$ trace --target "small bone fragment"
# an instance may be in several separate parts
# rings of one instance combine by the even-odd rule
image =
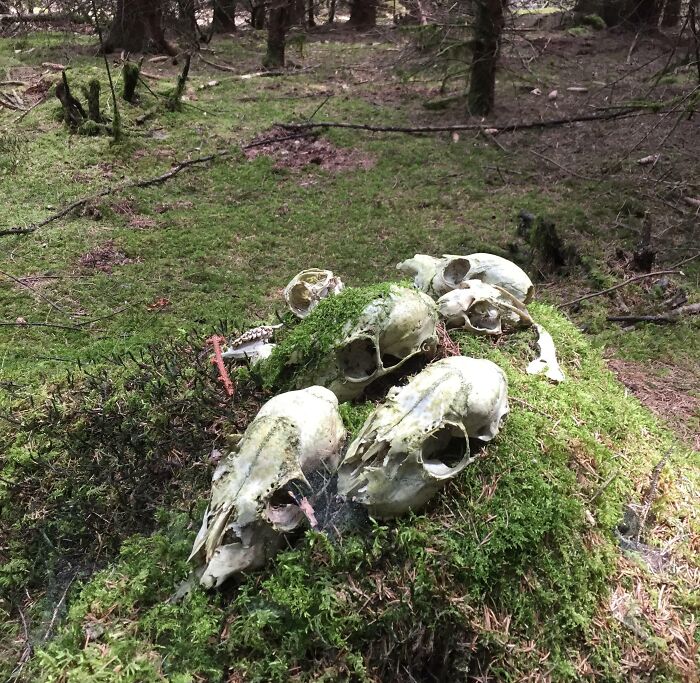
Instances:
[[[556,351],[553,339],[549,333],[540,325],[535,325],[538,335],[538,346],[541,354],[527,366],[526,372],[530,374],[538,374],[545,373],[546,377],[556,383],[563,382],[565,378],[556,358]]]

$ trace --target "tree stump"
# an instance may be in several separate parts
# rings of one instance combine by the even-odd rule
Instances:
[[[65,122],[71,130],[76,130],[86,119],[87,115],[81,103],[71,93],[67,78],[65,71],[62,71],[62,80],[57,84],[55,93],[60,102],[63,109],[63,117]]]
[[[140,66],[132,62],[125,62],[122,70],[123,86],[122,96],[124,100],[130,103],[134,102],[136,88],[138,83],[140,72]]]

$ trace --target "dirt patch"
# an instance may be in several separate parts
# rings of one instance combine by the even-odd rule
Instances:
[[[80,266],[85,269],[96,270],[109,274],[113,273],[113,267],[133,263],[134,261],[116,248],[113,240],[108,240],[107,242],[95,247],[81,256],[79,260]]]
[[[360,168],[369,169],[374,165],[375,160],[365,153],[349,148],[337,147],[327,140],[317,136],[311,135],[290,138],[291,133],[281,128],[275,128],[263,133],[254,139],[253,143],[271,139],[269,143],[246,150],[245,154],[248,159],[254,159],[260,156],[268,156],[275,160],[274,167],[278,169],[287,169],[299,171],[310,165],[315,165],[327,171],[336,172]]]
[[[608,361],[609,368],[614,371],[618,378],[640,402],[669,423],[695,450],[700,451],[700,398],[692,393],[697,391],[696,380],[692,373],[688,373],[681,368],[656,361],[638,362],[615,359]]]

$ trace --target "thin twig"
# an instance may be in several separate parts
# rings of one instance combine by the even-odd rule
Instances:
[[[653,470],[648,490],[645,497],[644,508],[639,522],[639,526],[636,537],[636,542],[639,543],[652,504],[656,494],[661,471],[671,453],[671,449],[668,449]]]
[[[26,321],[18,322],[10,322],[2,321],[0,323],[0,327],[44,327],[62,329],[76,331],[83,331],[82,327],[75,325],[67,325],[50,323],[30,322]]]
[[[61,314],[70,316],[70,313],[64,310],[47,297],[33,287],[22,280],[4,271],[0,270],[0,274],[12,280],[21,286],[27,288]]]
[[[656,276],[667,275],[684,275],[683,271],[673,270],[661,270],[636,276],[609,288],[599,291],[587,294],[567,302],[558,305],[559,308],[564,308],[588,299],[606,294],[643,279]]]

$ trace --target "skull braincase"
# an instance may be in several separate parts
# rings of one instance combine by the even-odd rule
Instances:
[[[387,296],[379,297],[366,306],[356,321],[347,325],[334,347],[334,352],[302,381],[327,386],[342,400],[357,398],[371,383],[402,366],[411,358],[422,353],[428,355],[434,354],[437,344],[436,324],[438,319],[437,310],[433,301],[423,293],[404,287],[392,286]]]
[[[291,311],[300,318],[306,317],[316,306],[321,299],[339,293],[344,287],[342,281],[329,270],[312,268],[302,271],[295,276],[284,289],[284,297]]]
[[[437,302],[438,311],[448,328],[461,328],[477,334],[497,335],[512,330],[532,325],[533,321],[524,304],[503,288],[486,284],[478,280],[470,280],[463,283],[460,289],[453,290],[440,297]]]
[[[337,467],[345,432],[335,395],[323,387],[314,386],[303,390],[283,393],[267,402],[247,429],[234,451],[221,461],[213,475],[211,500],[190,556],[203,571],[199,582],[207,588],[218,586],[230,576],[238,572],[260,568],[277,552],[284,540],[284,534],[304,525],[305,516],[288,492],[295,482],[306,483],[306,476],[324,466],[331,470]]]
[[[491,361],[458,356],[437,361],[418,374],[404,387],[392,389],[384,402],[368,418],[356,439],[352,442],[339,469],[338,490],[340,494],[367,507],[371,515],[379,517],[393,517],[421,507],[450,479],[454,477],[470,463],[469,437],[489,441],[495,437],[508,410],[506,378],[502,370]]]
[[[413,278],[415,286],[435,298],[442,296],[448,292],[461,287],[469,280],[477,280],[503,288],[519,300],[526,303],[532,298],[534,287],[526,273],[514,263],[496,255],[484,253],[475,253],[466,256],[444,255],[442,259],[420,254],[397,265],[397,269]]]

